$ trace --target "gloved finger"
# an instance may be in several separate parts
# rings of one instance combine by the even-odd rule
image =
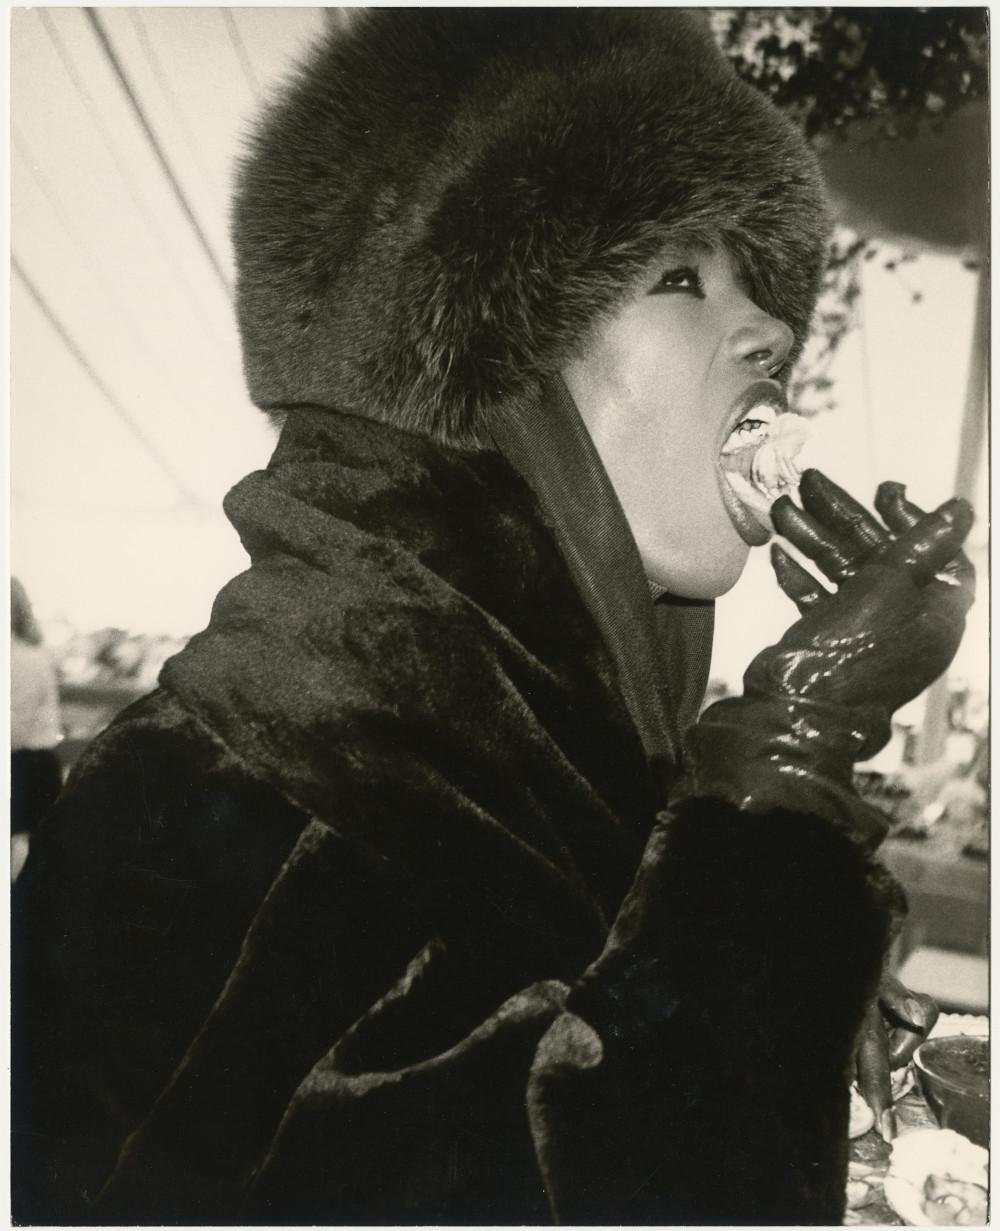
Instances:
[[[895,1118],[892,1109],[891,1073],[888,1050],[888,1042],[878,1002],[869,1006],[864,1019],[856,1051],[857,1063],[857,1080],[860,1093],[871,1108],[883,1139],[891,1142],[895,1136]]]
[[[961,591],[967,602],[967,606],[971,606],[976,596],[976,573],[973,565],[964,551],[959,551],[950,562],[935,574],[935,579],[945,585]]]
[[[976,593],[976,570],[964,552],[959,552],[951,561],[935,574],[935,582],[960,593],[963,601],[962,605],[966,611],[975,601]]]
[[[800,480],[799,493],[803,508],[824,526],[835,525],[841,532],[843,546],[852,548],[856,564],[874,549],[889,541],[891,537],[873,515],[845,491],[817,469],[807,469]]]
[[[814,561],[831,580],[839,582],[854,572],[852,550],[842,548],[836,531],[831,532],[808,513],[798,508],[788,496],[781,496],[771,506],[771,519],[777,532],[788,540],[808,558]]]
[[[794,602],[800,613],[804,614],[815,606],[827,592],[820,582],[814,577],[777,544],[773,543],[771,547],[771,563],[779,585],[783,592]]]
[[[878,1000],[881,1008],[895,1019],[918,1030],[929,1031],[936,1022],[938,1015],[938,1008],[932,997],[925,993],[913,991],[894,975],[885,972],[879,981]]]
[[[904,532],[916,524],[922,517],[926,516],[926,511],[906,499],[906,485],[892,481],[887,481],[880,484],[876,492],[874,503],[876,510],[890,530],[897,534]]]
[[[926,583],[956,557],[972,525],[973,515],[970,505],[959,497],[944,503],[897,538],[885,551],[882,558],[888,563],[905,566],[919,583]]]
[[[908,1063],[918,1046],[927,1038],[939,1015],[938,1007],[932,998],[924,993],[913,992],[894,976],[885,975],[879,984],[879,1005],[886,1020],[892,1027],[889,1034],[889,1060],[892,1070]]]
[[[895,532],[902,533],[914,526],[927,514],[922,508],[906,498],[904,485],[893,482],[885,482],[879,486],[875,500],[875,507],[889,528]],[[964,591],[970,604],[974,601],[976,581],[975,570],[965,553],[960,552],[940,570],[937,576],[944,584],[954,586]]]

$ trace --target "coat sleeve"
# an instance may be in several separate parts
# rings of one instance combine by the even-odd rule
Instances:
[[[718,800],[694,799],[660,818],[604,953],[573,990],[566,1009],[538,1048],[529,1092],[532,1126],[557,1220],[568,1223],[711,1224],[840,1224],[844,1209],[847,1159],[848,1068],[861,1018],[877,984],[897,893],[894,884],[846,830],[814,816],[779,811],[752,816]]]
[[[832,1224],[843,1217],[847,1155],[847,1067],[860,1018],[877,981],[893,905],[892,885],[847,832],[818,817],[787,812],[753,816],[706,798],[661,818],[602,955],[576,982],[542,982],[523,987],[490,1012],[485,1000],[445,1031],[426,1034],[419,1026],[476,983],[472,968],[458,976],[431,944],[400,982],[322,1058],[293,1096],[242,1212],[251,1222],[343,1220],[348,1222],[646,1224]]]

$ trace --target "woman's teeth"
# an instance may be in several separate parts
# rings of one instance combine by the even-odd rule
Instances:
[[[768,436],[773,425],[780,416],[774,408],[766,403],[751,409],[734,428],[721,450],[721,455],[725,457],[740,453],[751,448],[756,449]]]
[[[741,501],[770,529],[769,510],[774,501],[797,486],[802,473],[796,460],[809,435],[809,426],[800,416],[788,413],[778,414],[770,407],[757,407],[750,411],[733,431],[720,452],[724,472],[729,485]],[[761,427],[749,428],[749,423],[761,420]]]

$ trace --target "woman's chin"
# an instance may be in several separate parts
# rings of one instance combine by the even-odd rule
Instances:
[[[642,552],[647,577],[674,596],[695,600],[709,600],[720,597],[732,589],[741,577],[751,549],[728,524],[725,532],[717,536],[707,536],[699,549],[673,553]]]

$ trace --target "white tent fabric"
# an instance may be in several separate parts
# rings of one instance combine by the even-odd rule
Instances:
[[[272,431],[246,398],[228,290],[214,265],[231,281],[232,263],[227,234],[230,185],[244,133],[264,93],[286,72],[324,22],[320,9],[119,8],[115,9],[39,8],[12,13],[12,47],[12,568],[23,578],[42,617],[66,616],[77,625],[115,624],[152,631],[191,631],[204,621],[215,588],[245,560],[221,514],[220,499],[232,481],[267,459]],[[102,34],[120,65],[199,228],[186,214],[102,42]]]

